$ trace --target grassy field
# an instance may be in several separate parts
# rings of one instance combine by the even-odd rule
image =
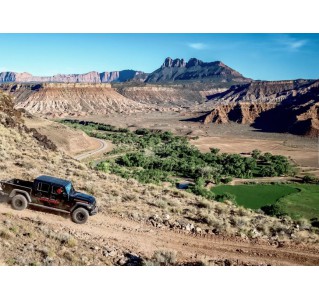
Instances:
[[[288,195],[297,195],[297,199],[299,190],[297,187],[289,185],[240,185],[234,186],[226,185],[222,185],[214,188],[211,190],[217,195],[221,195],[225,193],[229,193],[235,195],[237,204],[243,206],[247,208],[257,209],[263,206],[274,203],[281,198]]]
[[[238,204],[247,208],[257,209],[263,206],[277,203],[282,211],[294,219],[304,218],[310,220],[315,218],[319,219],[319,184],[288,184],[286,185],[242,185],[234,186],[224,185],[213,188],[212,191],[217,195],[221,195],[225,193],[229,193],[236,196],[236,201]]]
[[[313,218],[319,218],[319,184],[303,184],[301,185],[291,185],[291,187],[295,187],[301,190],[299,193],[294,193],[286,196],[278,201],[279,206],[294,219],[303,218],[310,220]]]

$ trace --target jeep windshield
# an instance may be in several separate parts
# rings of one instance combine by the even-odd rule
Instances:
[[[75,190],[72,184],[70,183],[66,185],[65,188],[68,194],[70,195],[75,193]]]

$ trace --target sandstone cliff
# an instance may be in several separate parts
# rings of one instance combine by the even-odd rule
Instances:
[[[203,123],[227,123],[231,121],[243,124],[250,124],[256,128],[264,131],[287,132],[303,135],[318,136],[319,130],[319,81],[307,80],[296,80],[298,81],[255,82],[241,86],[234,86],[225,92],[212,95],[207,97],[208,101],[200,109],[212,107],[211,111],[202,116]]]

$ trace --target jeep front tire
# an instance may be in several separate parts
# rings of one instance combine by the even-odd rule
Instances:
[[[12,198],[11,203],[12,208],[16,210],[23,210],[28,207],[28,202],[25,196],[21,195],[17,195]]]
[[[72,221],[78,224],[83,224],[88,220],[89,216],[89,215],[88,211],[84,208],[81,207],[74,210],[71,215]]]

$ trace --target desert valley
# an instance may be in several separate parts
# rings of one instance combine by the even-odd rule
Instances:
[[[135,70],[97,72],[93,71],[86,74],[60,74],[52,76],[36,76],[29,73],[0,72],[0,180],[15,178],[31,180],[44,173],[71,180],[78,189],[96,196],[100,212],[84,225],[73,224],[66,215],[38,209],[15,211],[6,203],[0,204],[0,264],[5,265],[319,265],[319,166],[318,147],[319,125],[319,79],[264,81],[247,78],[221,61],[205,62],[195,58],[188,60],[166,58],[161,66],[151,73]]]

